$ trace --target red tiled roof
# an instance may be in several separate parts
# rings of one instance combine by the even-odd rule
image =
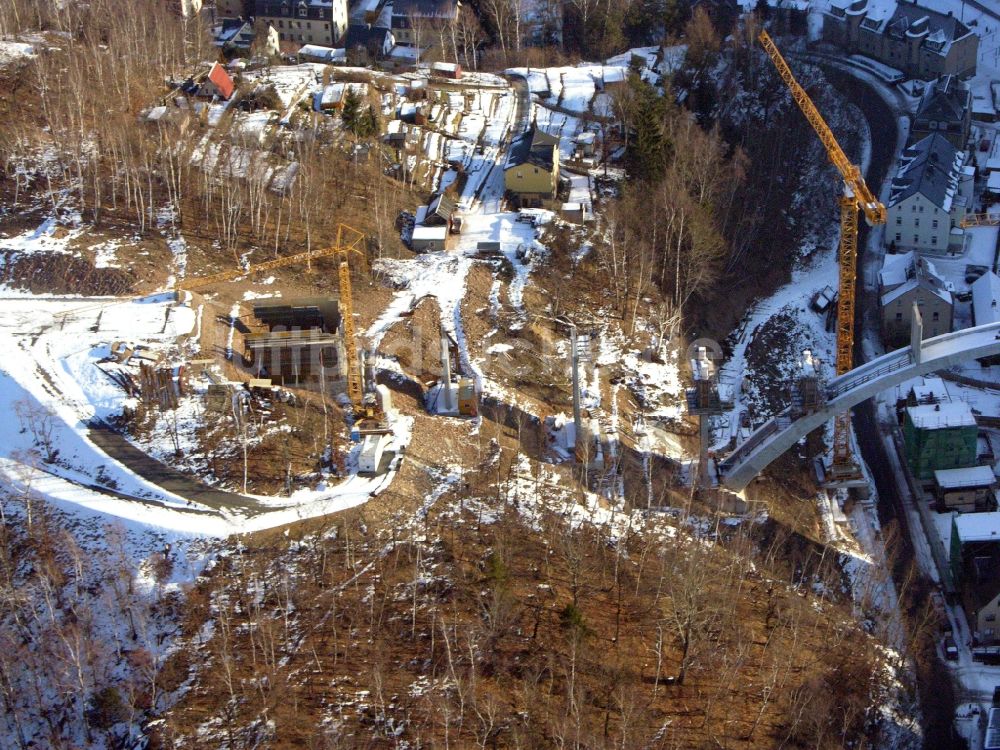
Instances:
[[[214,63],[208,75],[208,79],[215,85],[224,99],[229,99],[235,90],[235,86],[231,78],[219,63]]]

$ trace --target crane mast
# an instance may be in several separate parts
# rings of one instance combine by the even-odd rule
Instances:
[[[183,289],[192,291],[252,273],[286,266],[302,262],[310,264],[313,259],[334,256],[339,260],[338,275],[340,298],[340,310],[343,324],[346,359],[347,393],[355,408],[362,406],[362,383],[353,314],[353,301],[348,254],[353,253],[364,254],[359,246],[365,238],[363,233],[345,224],[338,224],[336,241],[333,246],[253,264],[245,269],[239,268],[203,277],[183,280],[179,285]]]
[[[762,29],[758,39],[791,93],[792,97],[822,142],[830,160],[839,171],[843,180],[844,190],[839,200],[840,212],[839,283],[836,335],[836,374],[841,376],[853,368],[853,360],[858,222],[858,214],[862,212],[870,226],[886,223],[886,208],[871,192],[861,174],[860,168],[849,160],[829,127],[807,93],[797,81],[785,60],[767,32]],[[850,411],[835,416],[832,472],[835,479],[858,474],[852,460],[849,441],[850,431]]]

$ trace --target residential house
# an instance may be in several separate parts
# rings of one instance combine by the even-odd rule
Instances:
[[[1000,287],[1000,278],[991,270],[976,279],[971,285],[973,326],[977,326],[1000,322]]]
[[[913,305],[917,305],[921,315],[923,340],[952,331],[954,302],[950,287],[937,273],[932,263],[926,259],[917,257],[913,251],[900,254],[886,254],[880,276],[880,304],[883,338],[888,346],[905,345],[910,339]]]
[[[950,12],[943,13],[907,0],[833,0],[823,12],[823,35],[826,40],[838,45],[850,54],[861,54],[904,72],[911,77],[930,80],[946,75],[969,77],[975,75],[979,40],[977,35]]]
[[[445,250],[448,236],[448,226],[429,226],[418,224],[413,229],[411,244],[412,248],[415,252],[439,252]]]
[[[444,226],[450,230],[456,207],[455,200],[450,196],[444,193],[440,193],[430,202],[422,216],[418,218],[423,225],[428,226]]]
[[[214,6],[216,19],[236,19],[250,17],[253,13],[253,3],[246,0],[216,0]]]
[[[254,306],[254,316],[266,330],[245,335],[246,358],[258,378],[269,378],[276,384],[301,386],[310,385],[323,387],[329,394],[343,388],[346,383],[346,354],[342,320],[337,299],[306,298],[294,300],[281,300],[262,302]]]
[[[939,470],[934,472],[934,493],[939,511],[977,512],[988,511],[995,511],[997,507],[995,493],[997,486],[996,480],[991,466],[974,466],[966,468]]]
[[[315,44],[334,47],[347,31],[348,23],[347,0],[254,0],[254,15],[257,20],[262,20],[271,24],[278,30],[280,41],[304,44]]]
[[[214,41],[215,46],[219,47],[223,54],[229,56],[244,56],[249,54],[254,40],[254,32],[252,24],[242,19],[227,19],[222,20],[221,24],[213,29]]]
[[[965,153],[956,149],[942,134],[933,134],[904,149],[893,181],[887,207],[886,242],[900,249],[910,249],[943,255],[955,244],[960,247],[964,236],[960,230],[952,231],[960,223],[972,201],[973,172],[964,168]]]
[[[305,62],[310,62],[331,65],[342,64],[346,64],[347,58],[345,48],[335,48],[318,45],[303,45],[299,50],[297,54],[297,58],[300,63]]]
[[[917,141],[936,133],[943,135],[956,149],[964,149],[969,140],[972,110],[972,94],[969,86],[954,75],[946,75],[933,82],[926,87],[910,130],[910,141]]]
[[[347,95],[350,91],[362,101],[366,101],[369,96],[369,87],[367,83],[336,82],[325,86],[322,91],[318,93],[319,103],[318,110],[341,110]]]
[[[351,24],[348,29],[344,42],[348,63],[357,66],[367,66],[380,61],[388,55],[395,45],[395,40],[389,29],[377,26]]]
[[[933,479],[935,471],[943,469],[963,468],[976,465],[977,455],[977,424],[968,404],[960,401],[943,401],[906,407],[903,426],[904,444],[907,463],[914,477],[921,481]]]
[[[433,42],[432,35],[438,30],[452,23],[457,19],[460,2],[456,0],[394,0],[392,5],[391,30],[397,44],[425,48]]]
[[[949,560],[953,580],[958,590],[976,644],[983,645],[996,643],[1000,638],[997,622],[1000,614],[1000,512],[953,514],[952,521]]]
[[[385,0],[359,0],[351,7],[350,18],[351,25],[358,23],[363,24],[375,24],[378,20],[381,14]]]
[[[511,143],[505,170],[505,187],[518,207],[539,207],[546,201],[554,198],[557,190],[559,173],[559,141],[557,137],[548,134],[533,126]]]
[[[977,326],[1000,322],[1000,278],[993,271],[988,271],[977,279],[971,284],[972,300],[972,325]],[[979,358],[980,365],[991,366],[1000,363],[1000,355]]]
[[[181,88],[192,93],[197,96],[208,98],[214,98],[229,99],[235,91],[235,84],[225,69],[217,61],[211,67],[206,77],[199,83],[189,82]]]
[[[272,25],[262,21],[252,23],[241,18],[225,18],[213,30],[215,45],[220,48],[222,54],[230,58],[235,57],[247,56],[254,52],[263,55],[275,55],[279,53],[280,39],[277,29]]]
[[[405,73],[415,70],[426,48],[397,44],[390,50],[389,54],[380,61],[380,68],[387,71],[397,73]]]
[[[462,71],[461,67],[458,63],[438,62],[434,62],[431,66],[431,75],[457,80],[461,79],[462,75]]]

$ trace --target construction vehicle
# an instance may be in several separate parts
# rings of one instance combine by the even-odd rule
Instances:
[[[839,171],[843,180],[844,191],[840,199],[839,287],[836,332],[836,374],[841,376],[853,368],[854,318],[856,283],[858,216],[860,210],[870,226],[886,224],[886,208],[869,189],[857,165],[852,164],[840,146],[831,130],[806,92],[797,81],[768,33],[763,29],[757,37],[797,104],[825,147],[830,160]],[[860,471],[853,461],[850,448],[850,411],[835,416],[834,431],[833,462],[830,474],[834,483],[860,480]]]

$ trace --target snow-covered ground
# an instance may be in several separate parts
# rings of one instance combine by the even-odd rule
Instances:
[[[269,527],[358,505],[388,485],[394,474],[368,478],[353,476],[341,484],[300,491],[287,498],[256,497],[259,506],[217,511],[160,488],[109,457],[88,436],[88,425],[95,420],[109,420],[134,403],[101,365],[109,357],[111,344],[121,341],[144,348],[143,357],[163,356],[166,363],[185,354],[180,342],[200,323],[200,312],[185,302],[175,302],[173,293],[119,301],[8,295],[0,299],[0,341],[7,353],[0,374],[0,405],[18,420],[21,429],[11,431],[0,450],[0,476],[19,493],[31,492],[45,497],[62,509],[76,508],[85,515],[102,514],[122,519],[130,528],[156,527],[183,535],[216,536]],[[396,448],[408,442],[409,430],[406,418],[397,422]]]
[[[34,48],[31,44],[16,41],[4,40],[0,40],[0,66],[4,66],[18,60],[33,57],[35,53]]]

